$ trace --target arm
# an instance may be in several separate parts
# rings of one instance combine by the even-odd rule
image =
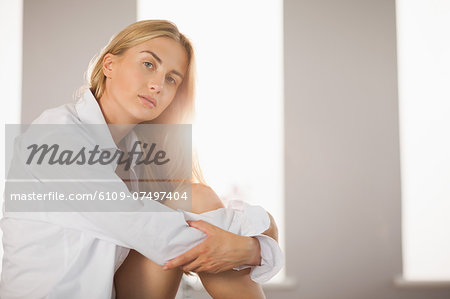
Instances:
[[[173,269],[179,266],[185,271],[190,271],[208,273],[217,273],[232,269],[239,270],[252,266],[250,274],[252,280],[261,283],[267,281],[280,270],[284,263],[284,258],[276,241],[278,232],[274,218],[268,213],[264,213],[267,217],[267,224],[264,231],[251,237],[251,233],[244,236],[239,236],[215,227],[204,221],[196,221],[190,222],[190,226],[198,229],[204,232],[208,236],[203,242],[191,250],[165,264],[165,269]],[[193,211],[199,213],[223,207],[222,203],[218,197],[211,188],[205,186],[197,193],[199,197],[193,197]],[[196,185],[193,191],[198,189]],[[197,220],[194,216],[192,220]]]
[[[247,239],[249,251],[248,255],[246,258],[246,262],[240,265],[258,266],[262,265],[261,264],[261,248],[259,239],[256,237],[246,237]],[[268,229],[261,234],[268,236],[278,242],[278,229],[276,225],[275,221],[272,215],[268,211],[267,213],[270,219],[270,225]],[[232,267],[235,268],[237,267]]]
[[[99,238],[109,241],[121,246],[135,249],[158,264],[162,264],[199,244],[206,236],[203,232],[187,225],[186,220],[191,220],[188,213],[181,211],[175,211],[155,201],[148,201],[143,207],[139,201],[128,200],[123,202],[125,209],[99,210],[90,203],[76,202],[65,202],[57,206],[52,203],[47,207],[57,207],[56,212],[49,212],[36,201],[37,206],[27,206],[29,213],[15,213],[7,210],[4,216],[44,221],[71,228],[88,232]],[[9,182],[8,190],[12,192],[26,186],[22,193],[28,192],[45,193],[57,191],[64,193],[90,194],[111,192],[122,193],[132,198],[125,184],[115,175],[113,165],[106,165],[93,167],[89,165],[75,166],[51,166],[46,168],[25,164],[27,154],[25,150],[26,144],[16,143],[14,170],[12,179],[39,179],[29,184],[21,183],[17,185]],[[265,224],[258,220],[264,217],[264,212],[261,208],[249,206],[246,212],[229,209],[221,209],[200,215],[198,219],[211,223],[221,229],[230,231],[239,235],[260,234],[265,228]],[[54,138],[47,137],[46,142],[37,136],[40,144],[70,144],[61,148],[80,148],[83,144],[93,146],[81,137],[68,134],[64,134],[63,138],[55,142]],[[50,181],[56,178],[61,181],[83,179],[83,182],[77,181],[66,183]],[[69,208],[70,213],[58,213]],[[115,207],[110,203],[107,207]],[[101,207],[106,207],[102,202]],[[219,244],[225,242],[221,240]]]
[[[261,264],[261,249],[259,241],[256,237],[242,237],[231,234],[226,234],[212,235],[213,231],[217,234],[218,230],[206,223],[199,221],[194,223],[191,227],[195,227],[207,234],[209,239],[204,241],[202,247],[210,248],[216,244],[220,244],[224,240],[228,238],[231,245],[230,249],[230,253],[225,253],[227,249],[223,247],[219,247],[223,250],[224,254],[228,254],[233,253],[233,256],[227,256],[231,263],[228,266],[215,264],[215,267],[209,268],[204,267],[203,270],[212,273],[220,272],[220,270],[228,270],[244,264],[248,265],[257,266]],[[192,213],[199,214],[223,208],[225,207],[223,203],[213,189],[206,185],[202,184],[192,184]],[[274,219],[270,213],[267,213],[271,222],[268,229],[262,233],[276,240],[278,232]],[[173,260],[166,264],[166,268],[171,270],[177,264],[184,262],[184,272],[192,271],[197,265],[186,265],[188,260]],[[165,205],[175,209],[177,208],[177,202],[169,202]],[[191,255],[189,259],[194,259],[198,256]]]

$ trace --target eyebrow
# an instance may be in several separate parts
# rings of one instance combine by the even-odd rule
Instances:
[[[159,64],[162,64],[162,60],[153,52],[151,51],[145,50],[140,52],[141,53],[147,53],[151,55],[156,59]],[[170,71],[177,75],[182,79],[184,79],[180,72],[179,72],[175,70]]]

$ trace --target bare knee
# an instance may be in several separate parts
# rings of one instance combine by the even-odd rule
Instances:
[[[192,212],[198,214],[213,210],[221,208],[225,208],[222,202],[218,196],[211,187],[201,184],[192,184]]]
[[[264,294],[260,285],[250,279],[250,269],[246,269],[239,271],[230,270],[215,274],[203,272],[198,273],[204,287],[213,298],[224,299],[231,298],[235,299],[244,298],[250,298],[254,299],[265,298]],[[202,213],[224,207],[223,203],[214,191],[208,186],[201,184],[192,184],[192,209],[194,213]]]
[[[167,200],[163,203],[167,206],[175,210],[180,209],[198,214],[214,210],[221,208],[225,208],[222,202],[218,196],[209,186],[202,184],[196,183],[192,183],[192,201],[171,200]]]

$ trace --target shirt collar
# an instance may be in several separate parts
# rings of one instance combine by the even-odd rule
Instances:
[[[93,132],[96,144],[98,144],[101,149],[111,149],[113,150],[118,149],[112,137],[100,107],[97,101],[89,88],[82,94],[82,95],[75,105],[75,109],[82,124],[89,125],[96,125],[94,126],[88,126],[88,130]]]
[[[134,130],[131,130],[127,136],[125,136],[125,146],[129,152],[131,150],[133,146],[138,140],[137,136]],[[131,167],[134,168],[135,168],[137,160],[137,156],[133,156],[132,158],[132,162]]]

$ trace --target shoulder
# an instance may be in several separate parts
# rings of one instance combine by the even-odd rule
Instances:
[[[23,133],[20,134],[17,141],[21,147],[34,144],[42,145],[43,144],[56,144],[66,148],[76,148],[89,145],[93,142],[87,133],[86,135],[83,128],[79,126],[81,122],[77,114],[74,102],[62,105],[58,107],[45,110],[29,125],[24,125]]]
[[[48,109],[42,112],[31,124],[76,124],[81,123],[77,115],[75,107],[75,103],[68,103],[55,108]]]
[[[83,144],[82,132],[76,127],[81,123],[76,113],[75,104],[73,103],[68,103],[55,108],[48,109],[42,112],[30,125],[25,125],[26,129],[20,137],[22,144],[44,144],[49,144],[74,145],[74,143],[78,143]]]

